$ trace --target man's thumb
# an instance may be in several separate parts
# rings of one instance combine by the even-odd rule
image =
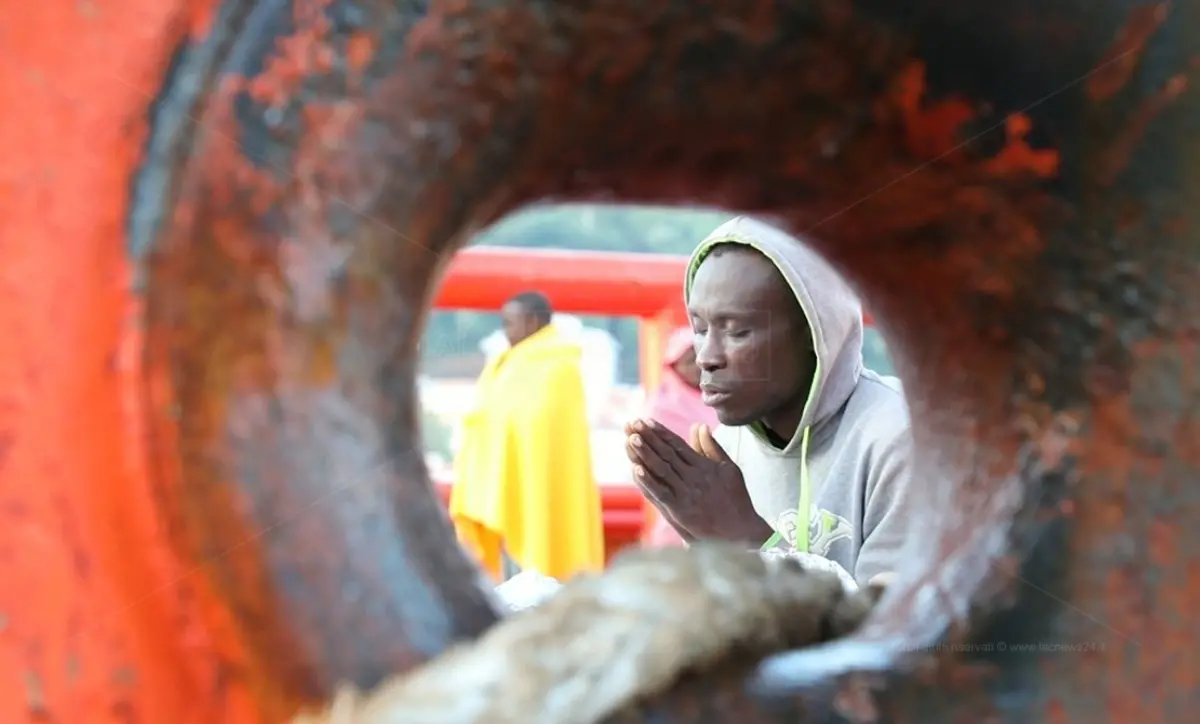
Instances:
[[[706,425],[699,425],[696,429],[696,434],[700,447],[700,451],[708,458],[717,462],[731,462],[731,460],[719,443],[714,438],[710,427]]]

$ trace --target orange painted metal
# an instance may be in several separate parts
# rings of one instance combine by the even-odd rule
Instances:
[[[197,622],[194,599],[186,598],[188,573],[168,547],[148,487],[134,392],[140,343],[124,244],[130,179],[141,157],[147,111],[167,71],[172,50],[192,29],[203,25],[207,4],[135,0],[103,4],[50,0],[6,6],[0,32],[0,177],[0,337],[4,342],[0,360],[0,722],[7,724],[252,723],[242,692],[223,675],[220,639]]]
[[[203,321],[182,320],[150,304],[151,331],[170,353],[199,365],[207,347],[188,333],[223,331],[222,389],[183,396],[189,413],[234,397],[231,361],[277,332],[299,347],[313,340],[265,315],[256,327],[233,312],[297,312],[261,286],[233,301],[223,283],[261,281],[263,272],[298,272],[297,292],[326,293],[359,315],[382,307],[398,353],[365,360],[351,377],[365,434],[321,441],[318,452],[404,453],[416,439],[411,400],[392,401],[411,386],[412,339],[455,231],[536,197],[586,198],[614,188],[620,200],[706,202],[781,213],[792,228],[821,227],[822,252],[853,271],[906,344],[902,361],[933,462],[919,482],[927,531],[869,627],[831,657],[802,656],[777,676],[771,708],[745,695],[742,680],[697,677],[633,714],[636,721],[712,721],[739,708],[747,721],[794,721],[815,702],[781,698],[795,690],[886,721],[1186,721],[1197,692],[1196,428],[1195,149],[1195,4],[1145,6],[1126,23],[1127,4],[919,3],[916,11],[879,21],[878,4],[773,3],[688,15],[688,3],[671,4],[667,30],[640,35],[652,5],[610,3],[592,17],[549,2],[524,15],[494,4],[442,3],[424,26],[379,23],[389,53],[401,46],[448,62],[379,91],[378,121],[392,134],[342,146],[346,82],[306,88],[310,125],[286,146],[306,151],[285,169],[341,171],[350,149],[380,159],[349,190],[380,191],[380,178],[399,178],[363,208],[388,215],[397,238],[338,232],[369,247],[347,286],[329,284],[342,257],[327,253],[328,225],[301,225],[292,257],[266,246],[258,195],[273,185],[250,167],[218,93],[210,93],[206,163],[190,168],[191,197],[170,209],[175,244],[152,276],[159,304],[208,303]],[[221,435],[192,431],[177,446],[193,455],[207,444],[220,464],[187,472],[188,505],[161,505],[146,473],[144,421],[173,411],[140,409],[140,316],[125,260],[130,180],[139,165],[149,111],[179,41],[204,22],[206,2],[44,0],[9,4],[0,31],[0,295],[0,723],[252,723],[277,720],[297,701],[322,697],[336,680],[365,684],[417,660],[419,629],[358,626],[363,602],[394,584],[348,541],[367,519],[346,500],[325,500],[308,512],[359,515],[308,538],[275,527],[235,552],[247,493],[291,502],[323,476],[283,465],[311,440],[267,450],[278,425],[253,427],[255,410],[224,416]],[[384,624],[445,623],[438,645],[479,632],[478,596],[436,515],[423,468],[403,456],[371,488],[388,531],[412,546],[392,559],[427,576],[386,603],[411,604]],[[336,60],[357,72],[367,64],[374,42],[339,20],[337,57],[312,9],[255,87],[258,102],[293,98],[287,82]],[[483,57],[482,80],[544,69],[551,74],[487,98],[455,62]],[[562,38],[629,60],[602,74],[593,63],[562,63]],[[464,141],[457,165],[432,155],[444,136]],[[479,27],[496,48],[522,49],[519,64],[480,51]],[[206,543],[184,566],[167,536]],[[263,366],[289,382],[300,377],[280,352]],[[861,663],[886,669],[879,678],[836,677]],[[289,619],[307,598],[326,623]],[[347,585],[315,575],[360,563]],[[310,198],[288,187],[288,211],[313,210]],[[275,474],[266,483],[234,465],[249,461]],[[662,48],[680,62],[644,70]],[[701,77],[713,93],[675,92]],[[996,143],[963,144],[1001,126]],[[247,40],[272,49],[281,31]],[[217,240],[227,245],[225,265],[212,264]],[[345,322],[352,343],[375,339]],[[166,509],[191,515],[176,531]]]

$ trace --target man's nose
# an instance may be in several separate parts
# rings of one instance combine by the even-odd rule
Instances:
[[[725,357],[719,345],[714,343],[709,335],[698,339],[695,344],[696,362],[698,367],[703,371],[712,371],[723,367],[725,363]]]

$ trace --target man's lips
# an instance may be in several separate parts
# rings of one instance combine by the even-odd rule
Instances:
[[[711,385],[706,385],[702,384],[700,388],[702,395],[702,402],[708,406],[713,406],[725,401],[730,397],[731,393],[725,389]]]

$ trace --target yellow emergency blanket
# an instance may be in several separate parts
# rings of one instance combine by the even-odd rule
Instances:
[[[604,549],[600,495],[594,479],[579,346],[566,340],[549,325],[495,358],[484,370],[478,382],[478,406],[464,419],[463,444],[458,456],[449,509],[460,542],[499,580],[503,551],[521,568],[564,581],[579,572],[603,569]]]

